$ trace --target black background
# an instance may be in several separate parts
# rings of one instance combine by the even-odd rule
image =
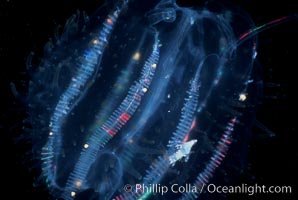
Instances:
[[[14,199],[51,199],[42,186],[33,187],[34,173],[23,164],[23,159],[28,159],[24,153],[31,145],[17,142],[16,138],[22,134],[22,121],[25,117],[25,111],[21,103],[15,99],[10,88],[10,83],[14,82],[21,93],[26,91],[25,83],[29,80],[25,69],[26,58],[31,51],[35,51],[37,57],[42,57],[42,49],[48,38],[53,37],[53,32],[57,24],[64,24],[65,20],[78,9],[85,10],[90,13],[98,6],[102,4],[102,1],[90,0],[51,0],[38,1],[30,0],[25,1],[1,0],[0,7],[0,60],[1,88],[0,92],[1,98],[1,118],[0,127],[1,155],[0,160],[1,164],[2,182],[0,199]],[[297,99],[296,95],[298,58],[297,50],[298,44],[298,20],[296,20],[267,30],[259,34],[259,41],[257,62],[263,67],[264,85],[264,100],[256,118],[276,134],[273,138],[264,137],[265,133],[257,127],[253,129],[253,139],[250,143],[249,166],[246,172],[239,180],[239,184],[253,181],[255,183],[269,185],[292,185],[293,194],[257,195],[250,197],[243,195],[241,199],[297,199],[297,178],[298,162],[297,119]],[[289,14],[298,13],[298,4],[291,0],[275,1],[239,0],[232,0],[233,4],[242,8],[250,14],[256,25],[261,25],[269,21]],[[184,5],[203,4],[203,1],[181,1]],[[229,195],[227,199],[239,199],[238,195]]]

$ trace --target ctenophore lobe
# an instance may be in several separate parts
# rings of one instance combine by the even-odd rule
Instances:
[[[261,87],[260,74],[253,64],[256,53],[256,39],[252,31],[244,34],[255,27],[247,15],[229,9],[221,3],[209,3],[203,8],[188,8],[177,5],[175,1],[165,0],[159,2],[153,1],[131,1],[119,0],[108,9],[99,9],[91,18],[79,12],[68,20],[61,36],[46,45],[45,55],[33,76],[29,91],[29,104],[28,108],[33,128],[32,135],[39,141],[34,144],[35,150],[39,155],[42,174],[49,189],[54,197],[67,199],[78,199],[88,191],[92,193],[87,199],[96,196],[100,199],[138,199],[155,198],[160,199],[179,198],[186,199],[205,198],[197,193],[168,193],[164,196],[154,195],[150,192],[138,192],[135,187],[130,194],[122,190],[125,184],[160,184],[165,185],[190,183],[198,187],[217,178],[212,176],[221,167],[229,174],[229,167],[220,165],[226,156],[230,166],[235,165],[241,167],[242,163],[233,161],[243,154],[237,146],[245,145],[249,136],[249,126],[259,99]]]

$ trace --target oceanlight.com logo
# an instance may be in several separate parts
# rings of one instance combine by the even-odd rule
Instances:
[[[206,191],[209,193],[215,193],[234,194],[247,194],[251,196],[251,195],[260,194],[291,194],[292,192],[292,187],[290,186],[270,186],[254,184],[254,185],[241,184],[240,186],[218,186],[214,184],[208,184],[206,188]]]

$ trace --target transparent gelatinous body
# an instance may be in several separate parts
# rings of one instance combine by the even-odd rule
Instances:
[[[198,188],[212,180],[216,180],[215,172],[221,165],[225,157],[234,165],[241,165],[242,145],[246,143],[249,136],[249,125],[258,102],[261,87],[258,70],[252,66],[256,55],[256,39],[253,32],[254,26],[247,17],[214,3],[200,9],[180,7],[173,1],[123,1],[119,0],[109,11],[98,10],[91,19],[79,12],[69,20],[62,36],[58,39],[56,45],[50,43],[46,48],[46,54],[30,85],[29,96],[31,102],[29,107],[36,132],[43,143],[39,150],[42,170],[47,183],[54,196],[70,199],[78,198],[90,189],[101,199],[136,199],[140,198],[173,199],[194,199],[200,196],[199,192],[179,193],[169,192],[161,196],[153,191],[138,190],[136,184],[152,185],[157,184],[168,186],[175,183],[179,185],[190,184]],[[126,192],[122,187],[127,184],[131,184],[132,192]]]

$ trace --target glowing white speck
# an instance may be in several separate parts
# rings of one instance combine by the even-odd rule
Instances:
[[[133,59],[137,61],[138,60],[140,59],[140,54],[141,53],[137,52],[133,55]]]
[[[86,149],[90,146],[88,144],[84,144],[84,148]]]
[[[247,95],[245,93],[241,93],[239,96],[239,101],[245,101],[247,99]]]
[[[91,41],[93,42],[92,43],[95,45],[99,43],[100,42],[96,39],[95,39]]]
[[[52,136],[53,134],[53,132],[49,132],[49,135]]]
[[[148,89],[144,87],[142,90],[145,94],[146,93]]]
[[[74,197],[76,194],[73,190],[71,193],[71,197]]]
[[[169,93],[167,96],[168,99],[172,97],[171,96]]]
[[[152,65],[153,68],[156,68],[157,66],[156,62],[155,64],[154,62]]]
[[[257,55],[257,54],[256,50],[253,55],[253,59],[255,59]]]

